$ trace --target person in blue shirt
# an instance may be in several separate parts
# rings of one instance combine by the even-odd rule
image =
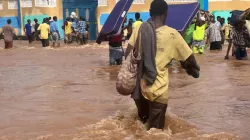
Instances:
[[[85,35],[86,31],[86,23],[84,18],[82,17],[80,17],[80,20],[77,24],[79,35],[79,37],[81,45],[88,43],[86,41]]]
[[[58,29],[57,17],[55,16],[54,15],[53,20],[50,24],[50,31],[52,36],[52,40],[53,44],[52,47],[55,47],[56,42],[57,43],[57,47],[61,46],[60,45],[60,41],[59,43],[60,39],[59,28]]]
[[[79,36],[78,25],[77,27],[79,20],[76,18],[72,18],[72,22],[73,34],[73,41],[75,39],[78,44]]]
[[[32,32],[31,20],[29,19],[28,18],[27,23],[24,28],[24,31],[26,35],[28,38],[30,45],[33,41]]]

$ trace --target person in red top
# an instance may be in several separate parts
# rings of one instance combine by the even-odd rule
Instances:
[[[122,35],[121,28],[118,33],[109,37],[109,59],[110,65],[121,65],[123,60],[123,56],[124,52],[123,54],[122,43]]]

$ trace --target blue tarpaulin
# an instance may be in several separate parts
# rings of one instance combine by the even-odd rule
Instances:
[[[181,4],[169,5],[168,14],[167,20],[166,20],[165,24],[173,28],[174,28],[181,33],[184,33],[196,15],[198,11],[200,6],[198,2],[194,2],[196,3],[185,4]],[[97,39],[97,43],[101,43],[102,40],[108,35],[117,33],[119,29],[123,23],[125,15],[129,9],[132,4],[133,0],[120,0],[116,5],[108,17]]]
[[[192,3],[188,4],[183,4],[169,5],[168,16],[166,21],[165,24],[175,29],[181,33],[184,33],[185,31],[188,27],[192,21],[193,19],[196,15],[199,9],[199,3]]]

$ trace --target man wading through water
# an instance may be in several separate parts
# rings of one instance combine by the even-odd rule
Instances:
[[[12,25],[11,27],[11,19],[8,19],[7,21],[7,25],[5,25],[2,29],[2,33],[0,34],[4,34],[5,49],[9,49],[13,47],[13,36],[15,36],[15,31],[13,27]]]
[[[163,0],[154,0],[151,4],[150,11],[150,15],[153,21],[144,23],[138,26],[134,29],[131,37],[129,41],[128,49],[126,51],[126,55],[127,57],[132,48],[136,49],[136,42],[139,32],[141,37],[139,38],[142,48],[141,54],[142,58],[138,65],[137,82],[136,87],[132,95],[138,109],[138,114],[142,122],[144,123],[148,121],[149,129],[152,128],[163,129],[165,121],[165,115],[167,107],[168,101],[168,63],[173,59],[180,61],[183,68],[186,69],[186,72],[196,78],[198,78],[200,69],[191,50],[180,34],[176,30],[163,24],[166,20],[168,12],[168,7],[167,3]]]

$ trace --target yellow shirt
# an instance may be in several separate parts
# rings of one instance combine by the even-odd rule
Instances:
[[[48,39],[48,35],[50,31],[50,26],[46,23],[42,23],[44,24],[40,24],[37,30],[40,30],[40,39]]]
[[[133,24],[133,28],[137,27],[137,26],[142,24],[144,22],[140,21],[135,21]]]
[[[160,103],[167,104],[168,100],[168,87],[169,83],[168,72],[168,65],[172,59],[175,59],[179,61],[184,61],[193,53],[179,32],[174,29],[167,26],[163,26],[157,29],[156,30],[156,36],[157,46],[155,62],[156,62],[157,76],[155,81],[153,85],[149,86],[148,86],[144,89],[142,89],[142,93],[145,98],[151,101]],[[140,26],[137,26],[133,31],[133,32],[129,41],[130,45],[134,47]]]
[[[205,32],[207,25],[208,24],[205,24],[201,26],[196,26],[196,30],[194,30],[193,35],[193,39],[196,41],[200,41],[204,40],[205,36]]]
[[[224,25],[221,30],[224,31],[225,31],[225,39],[229,39],[229,34],[232,27],[231,25],[227,23],[227,24]]]
[[[68,22],[68,24],[69,25],[65,26],[65,34],[71,34],[72,32],[72,22]]]

